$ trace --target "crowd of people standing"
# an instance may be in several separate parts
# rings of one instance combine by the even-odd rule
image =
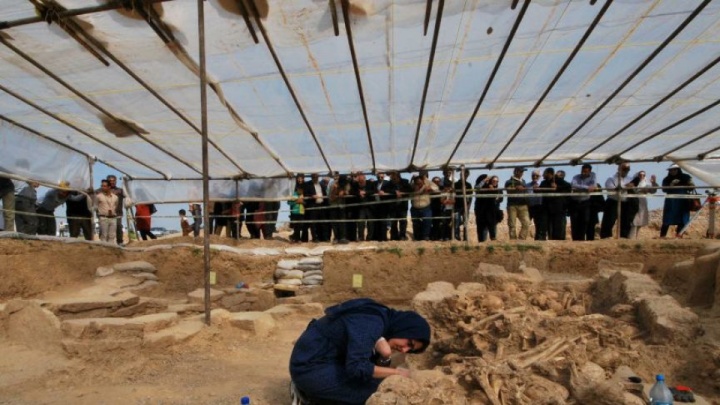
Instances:
[[[335,242],[409,240],[407,214],[410,213],[413,240],[467,240],[465,229],[467,213],[473,210],[478,241],[495,240],[506,211],[509,240],[530,238],[532,226],[535,240],[566,240],[567,220],[570,219],[571,239],[576,241],[595,240],[599,224],[599,238],[611,238],[617,226],[621,238],[637,238],[640,229],[650,223],[646,195],[662,190],[667,193],[660,236],[665,237],[673,225],[677,236],[689,221],[691,208],[690,199],[677,197],[695,192],[692,178],[675,165],[668,168],[668,174],[659,185],[654,174],[647,178],[645,170],[630,175],[630,163],[620,163],[616,173],[601,184],[589,164],[582,165],[580,173],[567,180],[565,171],[548,168],[532,171],[530,179],[525,181],[525,167],[516,167],[511,177],[502,184],[497,175],[479,174],[473,186],[469,181],[469,169],[456,176],[452,170],[445,170],[442,177],[429,178],[427,171],[420,171],[407,180],[397,172],[378,172],[375,179],[368,179],[364,173],[338,174],[324,178],[312,173],[308,182],[303,174],[297,175],[293,195],[289,202],[293,242]],[[507,203],[505,213],[499,206],[506,197]]]
[[[694,192],[695,186],[691,177],[674,164],[669,167],[667,176],[658,184],[655,174],[648,177],[643,170],[630,176],[630,163],[620,163],[616,173],[601,184],[589,163],[583,165],[579,173],[567,181],[563,170],[556,171],[550,167],[533,171],[527,181],[525,167],[516,167],[510,178],[503,182],[497,175],[480,174],[472,184],[469,180],[470,171],[444,170],[440,176],[430,178],[428,171],[422,170],[406,179],[397,171],[377,172],[374,179],[361,172],[327,176],[298,174],[289,204],[292,242],[337,242],[404,240],[467,240],[466,225],[473,211],[478,241],[496,240],[498,227],[506,218],[509,239],[525,240],[533,234],[534,240],[565,240],[568,218],[570,222],[570,240],[595,240],[599,224],[599,238],[612,238],[617,226],[621,238],[636,238],[642,228],[650,223],[646,195],[662,190],[666,194],[660,237],[667,237],[670,227],[675,226],[676,236],[689,223],[692,201],[683,196]],[[43,199],[37,197],[38,182],[15,181],[0,177],[0,190],[5,228],[28,234],[56,235],[54,211],[65,203],[69,235],[92,240],[94,235],[93,214],[97,214],[101,241],[123,244],[122,219],[126,196],[115,175],[109,175],[98,190],[72,191],[66,181],[47,191]],[[270,239],[276,231],[280,201],[227,201],[210,203],[210,222],[207,227],[210,234],[220,235],[224,229],[228,237],[241,238],[244,223],[250,237]],[[201,204],[192,203],[180,213],[183,235],[199,236],[202,223]],[[156,211],[154,204],[135,204],[135,228],[142,239],[156,239],[151,230],[151,217]],[[408,232],[408,212],[410,213],[412,234]],[[499,206],[507,198],[506,212]]]

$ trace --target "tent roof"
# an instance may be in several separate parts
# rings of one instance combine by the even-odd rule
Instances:
[[[720,2],[693,0],[616,1],[524,0],[453,1],[435,0],[210,0],[204,5],[208,93],[209,174],[211,178],[278,177],[300,172],[437,168],[447,165],[509,165],[525,162],[539,164],[615,160],[693,160],[720,157],[720,137],[716,107],[720,101]],[[0,146],[11,159],[0,159],[0,171],[11,173],[43,169],[70,177],[86,158],[97,159],[136,179],[202,178],[200,71],[198,9],[196,1],[3,0],[0,10]]]

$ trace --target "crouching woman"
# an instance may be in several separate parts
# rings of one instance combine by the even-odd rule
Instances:
[[[290,360],[290,372],[293,383],[312,403],[353,404],[363,404],[377,389],[383,378],[393,375],[409,376],[409,370],[389,367],[390,352],[411,353],[422,353],[430,343],[430,328],[428,322],[416,312],[395,310],[366,298],[350,300],[327,309],[324,317],[311,322],[295,344]]]

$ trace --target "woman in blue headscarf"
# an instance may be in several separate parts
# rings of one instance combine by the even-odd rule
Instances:
[[[350,300],[327,309],[324,317],[311,322],[295,344],[290,361],[290,372],[293,383],[312,403],[353,404],[363,404],[376,390],[383,378],[393,375],[409,376],[408,370],[389,367],[389,357],[392,351],[404,353],[422,353],[430,343],[430,327],[426,320],[416,312],[394,310],[367,298]]]

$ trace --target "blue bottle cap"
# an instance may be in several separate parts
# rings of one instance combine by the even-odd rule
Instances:
[[[660,374],[656,375],[656,381],[665,381],[665,378],[663,374]]]
[[[241,405],[249,405],[250,403],[250,398],[249,396],[245,396],[241,398]]]

